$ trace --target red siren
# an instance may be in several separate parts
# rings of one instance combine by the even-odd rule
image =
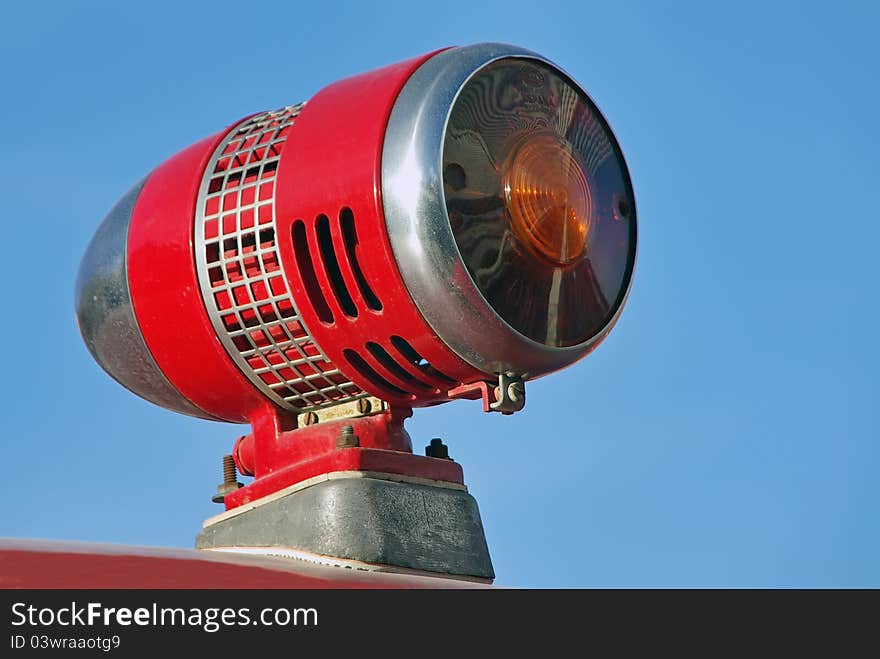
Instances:
[[[636,252],[636,213],[631,181],[619,146],[606,121],[585,91],[558,67],[535,53],[509,45],[483,44],[446,49],[333,83],[305,102],[244,118],[167,159],[122,197],[99,227],[82,260],[75,303],[81,333],[93,357],[116,381],[158,406],[200,418],[250,424],[253,430],[235,444],[218,496],[227,511],[206,523],[197,543],[202,548],[244,550],[264,548],[371,565],[489,580],[492,572],[476,504],[465,489],[461,469],[438,439],[416,456],[402,422],[417,408],[461,398],[482,399],[484,410],[513,413],[524,407],[526,382],[573,364],[597,347],[616,323],[629,292]],[[409,503],[430,499],[436,507],[431,529],[408,508]],[[242,488],[235,471],[255,478]]]

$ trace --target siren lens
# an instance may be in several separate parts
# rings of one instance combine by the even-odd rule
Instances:
[[[510,57],[487,65],[471,78],[460,92],[451,112],[443,148],[444,191],[447,211],[457,245],[472,280],[499,316],[520,333],[547,346],[564,347],[587,342],[607,325],[623,300],[632,273],[635,251],[636,221],[629,178],[620,150],[603,117],[585,94],[562,74],[541,62]]]
[[[571,145],[548,133],[529,136],[511,152],[510,162],[505,164],[502,185],[505,204],[513,230],[522,243],[554,264],[568,264],[581,257],[585,249],[590,222],[590,191],[583,168],[572,154]]]

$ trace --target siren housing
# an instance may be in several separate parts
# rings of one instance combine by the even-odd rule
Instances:
[[[463,471],[438,437],[418,456],[403,425],[413,409],[459,398],[481,398],[485,411],[516,412],[525,404],[524,382],[566,367],[595,349],[616,323],[630,288],[636,252],[636,212],[630,178],[619,146],[604,118],[584,90],[554,64],[530,51],[500,43],[442,50],[333,83],[304,102],[245,118],[168,158],[121,198],[100,225],[83,258],[76,285],[77,319],[86,345],[100,366],[129,390],[167,409],[202,418],[252,424],[223,459],[223,480],[213,497],[226,511],[206,520],[195,544],[201,549],[274,553],[363,569],[398,569],[487,581],[495,577],[477,505],[465,486]],[[236,472],[255,479],[243,486]]]
[[[403,408],[432,405],[459,397],[483,397],[486,408],[512,412],[524,403],[521,383],[568,366],[593,350],[615,326],[630,287],[636,251],[636,210],[630,178],[619,146],[605,119],[583,89],[553,63],[528,50],[498,43],[442,50],[331,84],[305,102],[250,116],[172,156],[126,193],[100,225],[83,258],[76,287],[77,318],[85,343],[101,367],[132,392],[168,409],[203,418],[245,423],[267,402],[282,412],[299,414],[372,397]]]

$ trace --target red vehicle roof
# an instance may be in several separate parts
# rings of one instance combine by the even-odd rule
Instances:
[[[486,584],[414,574],[402,574],[324,564],[289,557],[239,554],[193,550],[59,541],[0,539],[0,588],[52,589],[57,588],[88,589],[176,589],[219,588],[250,589],[281,588],[285,589],[468,588],[486,588]]]

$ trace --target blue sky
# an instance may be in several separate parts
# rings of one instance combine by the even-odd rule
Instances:
[[[209,500],[218,480],[220,458],[243,429],[174,415],[132,396],[106,376],[90,359],[73,320],[73,284],[80,257],[100,219],[125,191],[167,156],[247,114],[303,100],[335,79],[452,44],[500,40],[536,50],[561,65],[589,91],[610,121],[628,158],[639,208],[640,252],[632,294],[617,328],[595,354],[566,371],[530,384],[526,410],[509,418],[482,414],[477,403],[459,402],[417,412],[407,427],[420,448],[433,436],[444,437],[479,502],[499,584],[524,586],[880,586],[880,414],[878,410],[878,193],[880,14],[877,3],[589,3],[236,3],[217,1],[200,3],[17,3],[5,8],[0,34],[3,143],[0,178],[5,220],[5,322],[0,323],[5,350],[0,535],[190,547],[202,519],[218,511]]]

